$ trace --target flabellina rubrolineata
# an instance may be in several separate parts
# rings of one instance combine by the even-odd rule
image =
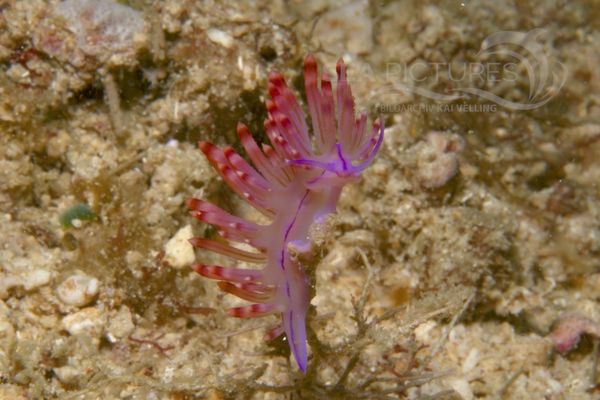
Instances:
[[[313,223],[323,223],[328,215],[335,212],[337,203],[344,185],[359,179],[361,173],[372,162],[382,143],[384,132],[383,123],[376,119],[369,134],[366,130],[367,115],[363,112],[356,118],[352,93],[347,81],[346,66],[341,59],[336,63],[337,82],[335,92],[327,72],[319,73],[315,58],[309,54],[304,60],[304,79],[312,131],[299,104],[280,73],[274,72],[269,73],[268,88],[271,99],[266,101],[269,116],[264,125],[270,144],[258,145],[245,125],[238,123],[237,132],[243,146],[254,167],[228,146],[221,148],[207,142],[199,142],[199,147],[215,169],[232,189],[256,209],[272,220],[270,224],[262,225],[237,217],[210,203],[199,199],[189,199],[187,204],[195,218],[218,227],[221,240],[212,240],[196,237],[189,241],[196,247],[212,251],[238,260],[265,265],[261,270],[198,264],[193,266],[196,272],[208,278],[219,280],[218,288],[254,304],[228,309],[230,316],[242,318],[257,317],[275,313],[281,314],[282,322],[266,334],[269,339],[284,333],[300,370],[306,373],[307,365],[306,317],[310,301],[309,283],[302,262],[290,253],[290,245],[298,251],[311,251],[309,229]],[[229,242],[246,243],[257,250],[249,251],[233,246]]]

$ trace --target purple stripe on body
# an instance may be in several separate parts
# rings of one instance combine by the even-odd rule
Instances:
[[[346,171],[348,170],[347,163],[348,162],[344,159],[342,151],[342,147],[341,144],[338,143],[336,146],[337,150],[337,153],[339,158],[342,162],[343,170]]]
[[[284,245],[281,252],[280,263],[280,269],[285,270],[284,262],[285,260],[285,254],[287,242],[288,237],[292,228],[296,221],[298,215],[302,207],[305,200],[309,193],[309,190],[307,190],[300,203],[296,211],[293,219],[289,226],[287,227],[286,232],[284,236]]]
[[[325,173],[326,171],[324,170],[320,175],[312,180],[311,180],[306,183],[310,184],[313,184],[317,182]]]

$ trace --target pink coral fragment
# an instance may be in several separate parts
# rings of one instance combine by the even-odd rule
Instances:
[[[556,351],[562,354],[569,352],[577,345],[582,335],[587,334],[600,339],[600,325],[590,319],[575,313],[566,313],[559,318],[554,324],[549,336],[554,343],[554,347]]]

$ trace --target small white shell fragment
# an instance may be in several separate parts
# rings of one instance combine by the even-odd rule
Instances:
[[[76,273],[72,275],[60,284],[57,289],[57,294],[59,298],[64,304],[74,306],[81,307],[87,305],[95,298],[98,293],[99,287],[99,283],[97,279],[89,276],[78,270]]]
[[[104,322],[103,314],[101,314],[99,310],[93,307],[88,307],[76,312],[68,315],[63,318],[62,323],[63,328],[71,335],[77,335],[82,333],[86,333],[93,337],[99,337],[101,333]]]
[[[193,263],[195,259],[195,255],[193,247],[188,241],[193,235],[191,224],[186,226],[180,229],[165,245],[165,255],[164,260],[169,263],[172,267],[179,269],[186,267]]]
[[[167,141],[166,146],[172,147],[174,148],[178,148],[179,144],[179,141],[175,139],[171,139]]]
[[[213,42],[220,45],[225,48],[229,49],[233,46],[234,40],[232,36],[226,32],[215,28],[209,28],[206,32],[209,39]]]

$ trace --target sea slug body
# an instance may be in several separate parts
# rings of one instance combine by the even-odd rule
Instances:
[[[310,251],[309,228],[314,223],[323,222],[327,215],[333,213],[344,185],[359,179],[361,172],[372,162],[382,143],[384,130],[383,123],[376,119],[370,132],[366,131],[367,115],[363,112],[356,118],[352,93],[347,81],[346,68],[342,60],[337,63],[337,81],[335,96],[328,73],[319,73],[315,58],[309,54],[304,61],[304,76],[308,107],[312,124],[312,141],[305,115],[281,74],[274,72],[269,73],[268,89],[271,99],[266,102],[269,116],[264,125],[271,144],[258,145],[245,125],[239,123],[237,127],[238,136],[253,166],[228,146],[221,149],[208,142],[200,142],[199,147],[224,180],[234,191],[271,220],[270,224],[262,225],[237,217],[210,203],[199,199],[189,199],[187,203],[195,219],[217,226],[222,240],[211,240],[197,237],[189,240],[196,247],[209,250],[238,260],[265,265],[263,269],[248,269],[201,264],[194,264],[195,271],[208,278],[219,280],[220,289],[255,304],[233,308],[228,311],[230,315],[241,318],[262,316],[275,313],[282,314],[282,323],[268,332],[266,338],[273,338],[285,332],[289,345],[300,370],[305,373],[307,368],[306,316],[310,301],[309,284],[302,263],[289,253],[290,244],[301,251]],[[257,251],[247,251],[229,244],[229,240],[253,246]]]

